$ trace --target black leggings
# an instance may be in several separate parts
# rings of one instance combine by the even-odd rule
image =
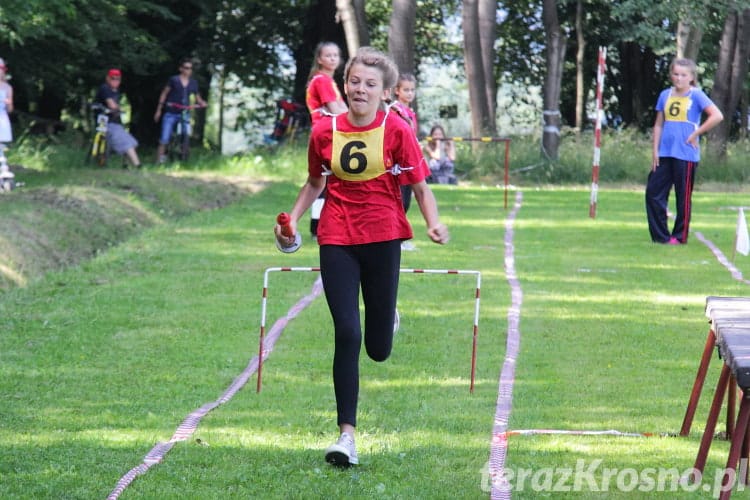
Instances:
[[[401,254],[399,239],[386,242],[349,246],[324,245],[320,246],[320,261],[321,275],[327,302],[333,319],[335,332],[335,349],[333,363],[334,388],[337,404],[338,424],[350,424],[356,427],[356,418],[359,387],[359,358],[362,336],[359,306],[359,291],[361,286],[365,315],[364,330],[365,346],[368,356],[375,361],[385,361],[391,353]]]

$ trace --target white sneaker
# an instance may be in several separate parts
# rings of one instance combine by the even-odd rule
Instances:
[[[355,446],[354,440],[348,433],[344,432],[340,436],[336,443],[335,443],[328,448],[325,453],[325,461],[333,465],[346,467],[358,464],[358,458]]]
[[[393,332],[394,337],[399,330],[400,326],[400,316],[398,311],[396,308],[395,312]]]
[[[412,243],[408,241],[403,241],[401,244],[401,250],[404,251],[412,251],[416,250],[416,246]]]

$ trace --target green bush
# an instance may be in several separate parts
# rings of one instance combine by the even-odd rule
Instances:
[[[592,179],[593,147],[593,131],[587,131],[578,136],[571,132],[564,133],[559,150],[559,157],[555,162],[544,158],[540,150],[541,137],[528,135],[511,137],[508,156],[509,182],[516,185],[574,185],[589,184]],[[306,173],[306,140],[300,139],[294,143],[275,146],[260,146],[248,152],[230,157],[223,157],[210,150],[196,147],[191,150],[190,162],[167,167],[173,170],[205,170],[251,174],[258,178],[288,180],[303,183]],[[632,184],[645,184],[651,161],[651,137],[636,130],[624,129],[619,131],[607,130],[602,133],[599,183]],[[69,132],[51,138],[29,137],[9,150],[8,155],[11,163],[41,171],[50,170],[62,173],[71,168],[84,167],[87,147],[84,136],[77,132]],[[462,182],[496,184],[504,182],[506,144],[502,142],[457,142],[456,173]],[[725,158],[719,158],[704,139],[702,159],[696,180],[698,185],[716,183],[724,185],[725,189],[750,182],[750,139],[745,139],[730,143]],[[141,147],[139,153],[146,166],[154,155],[152,151]],[[112,166],[120,166],[120,159],[114,158],[111,162]]]

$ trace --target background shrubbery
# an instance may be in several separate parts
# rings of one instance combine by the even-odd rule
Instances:
[[[593,136],[591,132],[577,136],[571,134],[564,136],[559,161],[548,161],[541,157],[538,137],[511,137],[510,156],[510,182],[519,185],[552,184],[587,184],[591,182],[593,157]],[[603,134],[601,146],[600,171],[599,183],[644,184],[651,164],[651,137],[645,134],[628,129],[619,131],[608,131]],[[750,140],[731,142],[726,158],[720,161],[710,150],[710,146],[704,143],[703,157],[696,181],[699,185],[707,183],[726,183],[727,190],[750,180]],[[458,143],[458,154],[457,169],[464,180],[480,182],[500,182],[503,178],[504,143],[465,143]]]
[[[571,131],[564,136],[559,160],[553,161],[543,158],[540,149],[540,138],[536,136],[511,136],[509,162],[510,182],[515,185],[561,184],[566,185],[590,184],[591,180],[593,156],[593,133],[589,131],[577,136]],[[300,135],[294,143],[259,147],[248,153],[225,157],[208,150],[193,149],[194,159],[186,164],[179,165],[179,170],[230,170],[283,180],[303,180],[306,162],[306,136]],[[601,145],[600,184],[644,184],[651,162],[651,137],[634,129],[610,130],[603,132]],[[53,177],[83,166],[86,140],[77,132],[67,132],[52,138],[30,137],[8,152],[11,162],[38,171],[45,171]],[[719,159],[704,138],[703,156],[696,181],[698,186],[714,183],[723,184],[718,189],[733,189],[750,182],[750,138],[730,143],[725,158]],[[456,169],[460,179],[465,182],[496,184],[504,181],[505,143],[458,142]],[[147,161],[154,156],[147,149],[140,154]],[[111,162],[119,166],[119,159]]]

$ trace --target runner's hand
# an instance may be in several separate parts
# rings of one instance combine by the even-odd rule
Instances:
[[[445,244],[449,242],[450,237],[448,229],[444,224],[440,223],[428,229],[427,233],[431,240],[436,243],[441,244]]]
[[[274,228],[274,232],[276,239],[282,247],[290,247],[294,245],[296,240],[295,236],[288,237],[283,235],[281,232],[281,226],[277,223]],[[289,225],[292,230],[292,234],[296,235],[296,224],[290,221]]]

